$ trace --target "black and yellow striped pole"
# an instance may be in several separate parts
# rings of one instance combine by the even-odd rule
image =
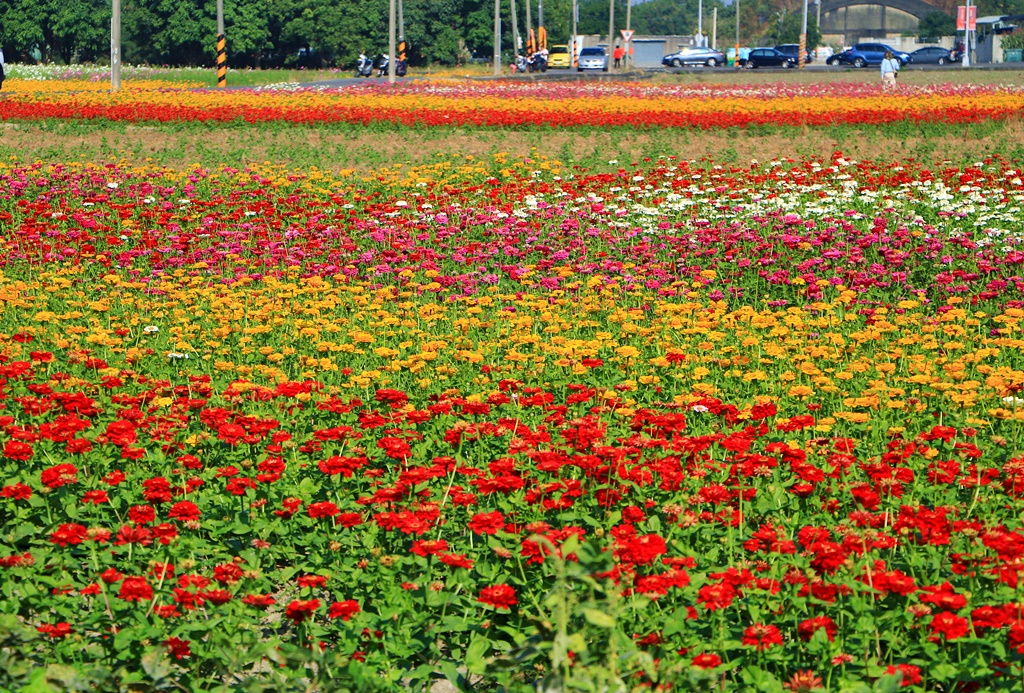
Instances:
[[[226,57],[226,40],[224,22],[223,0],[217,0],[217,34],[216,55],[217,77],[217,87],[222,88],[226,87],[226,74],[227,70]]]

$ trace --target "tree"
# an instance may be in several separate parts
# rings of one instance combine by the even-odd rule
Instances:
[[[0,40],[6,46],[13,45],[17,47],[15,55],[26,55],[32,48],[39,48],[43,62],[52,62],[55,58],[67,63],[77,60],[94,60],[105,53],[109,42],[110,5],[104,0],[8,0],[6,9],[0,10],[0,24],[3,34]]]
[[[956,32],[955,18],[950,15],[942,12],[931,12],[922,19],[919,24],[918,34],[923,40],[932,39],[937,39],[944,36],[954,36]]]
[[[790,43],[799,43],[802,21],[802,12],[788,12],[771,24],[765,34],[765,38],[769,39],[777,44]],[[809,12],[807,26],[806,46],[808,50],[813,50],[821,43],[821,34],[814,16]]]

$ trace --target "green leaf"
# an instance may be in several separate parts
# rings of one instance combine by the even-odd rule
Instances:
[[[615,619],[610,615],[602,611],[595,609],[585,609],[583,613],[586,620],[593,625],[603,628],[615,628]]]
[[[143,655],[140,661],[142,667],[146,674],[155,682],[159,682],[168,677],[171,672],[173,667],[169,660],[165,649],[161,647],[152,648]]]
[[[28,684],[21,690],[25,693],[56,693],[55,689],[50,686],[46,680],[46,669],[39,668],[33,671]]]
[[[680,607],[673,612],[666,620],[663,629],[663,636],[668,637],[675,634],[684,632],[687,628],[687,622],[689,615],[688,610],[684,607]]]
[[[480,636],[474,636],[471,640],[466,652],[466,665],[469,672],[475,674],[482,675],[487,667],[486,656],[491,649],[491,643],[487,638]]]

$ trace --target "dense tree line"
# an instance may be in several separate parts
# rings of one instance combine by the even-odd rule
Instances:
[[[361,50],[373,54],[386,50],[388,0],[225,0],[225,19],[231,65],[241,67],[350,65]],[[110,0],[0,0],[0,40],[9,61],[77,62],[106,61],[109,55]],[[130,63],[160,65],[211,65],[214,58],[215,0],[122,0],[124,59]],[[476,57],[487,58],[493,51],[493,0],[404,0],[405,28],[412,64],[460,64]],[[740,0],[741,37],[745,43],[763,43],[792,39],[801,0]],[[632,28],[640,34],[691,35],[697,30],[698,0],[649,0],[632,8]],[[552,42],[566,42],[571,26],[571,0],[544,0],[544,21]],[[609,0],[579,0],[579,33],[607,34]],[[725,5],[719,0],[704,1],[704,30],[710,33],[712,9],[718,7],[720,40],[727,42],[735,33],[735,4]],[[1024,12],[1024,0],[982,0],[981,12]],[[510,1],[502,0],[502,48],[511,52]],[[538,23],[539,0],[516,0],[521,33],[525,28],[525,4],[530,1],[533,23]],[[625,28],[626,0],[616,0],[616,29]]]

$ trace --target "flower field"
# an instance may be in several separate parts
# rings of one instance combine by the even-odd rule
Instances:
[[[580,689],[1019,691],[1024,657],[1024,406],[1024,246],[1022,173],[1001,159],[964,167],[858,162],[833,158],[728,166],[666,158],[586,171],[548,160],[495,159],[386,170],[372,177],[270,167],[177,170],[109,164],[0,165],[0,514],[4,529],[0,560],[0,686],[7,689],[364,690],[425,687],[439,677],[464,690]],[[6,100],[0,110],[60,103]],[[294,97],[251,95],[244,104]]]
[[[111,96],[98,81],[12,81],[13,95],[0,102],[0,118],[7,120],[88,119],[134,122],[281,122],[317,125],[334,123],[406,125],[410,126],[553,127],[725,128],[764,125],[793,126],[870,125],[903,122],[960,124],[1019,118],[1024,111],[1024,94],[1020,87],[984,85],[903,86],[898,94],[887,94],[876,83],[843,83],[748,85],[661,85],[578,83],[551,84],[547,83],[420,81],[392,87],[377,82],[343,89],[304,87],[299,85],[227,92],[170,88],[170,83],[141,79],[136,87]]]

